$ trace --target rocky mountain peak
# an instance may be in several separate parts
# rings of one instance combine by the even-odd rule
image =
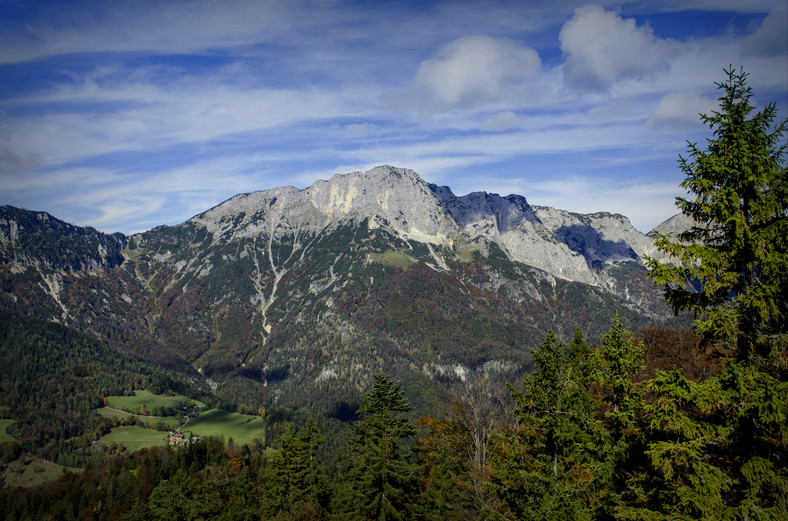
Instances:
[[[672,234],[676,236],[689,230],[696,225],[695,221],[690,217],[682,213],[678,213],[664,221],[652,230],[649,234],[651,237],[657,233],[662,234]]]
[[[45,212],[32,212],[8,206],[0,206],[0,264],[16,263],[70,271],[118,266],[123,262],[121,251],[125,246],[127,240],[122,234],[107,235],[88,227],[81,227],[73,225],[56,218]]]
[[[368,171],[334,175],[329,180],[320,180],[303,190],[287,187],[239,195],[192,219],[192,223],[207,227],[214,235],[235,237],[265,235],[288,234],[297,229],[317,231],[347,220],[358,221],[368,219],[371,227],[386,226],[404,238],[423,242],[443,244],[447,241],[447,235],[456,231],[456,225],[435,198],[429,187],[413,170],[381,166]]]
[[[457,197],[450,188],[428,184],[411,170],[383,166],[366,171],[337,175],[302,189],[289,186],[237,195],[177,226],[162,226],[128,238],[70,225],[46,214],[0,206],[0,304],[95,334],[117,348],[201,381],[224,396],[240,392],[267,404],[331,405],[334,398],[358,388],[370,375],[388,369],[397,374],[420,374],[423,382],[443,378],[450,367],[457,373],[489,363],[521,366],[524,342],[536,342],[546,322],[559,320],[568,334],[594,317],[620,308],[634,317],[659,317],[670,311],[659,306],[658,288],[645,279],[640,257],[652,240],[636,231],[624,216],[602,213],[586,215],[530,205],[524,196],[475,192]]]
[[[239,195],[192,219],[192,223],[202,226],[222,240],[241,237],[279,238],[305,232],[314,233],[337,226],[341,223],[367,221],[371,228],[385,228],[403,239],[434,245],[451,245],[455,239],[463,236],[472,243],[495,243],[514,260],[541,269],[553,276],[598,285],[597,270],[606,264],[641,260],[644,256],[656,254],[652,239],[636,230],[625,216],[603,212],[585,215],[546,207],[532,207],[523,196],[476,192],[457,197],[449,187],[428,184],[413,170],[380,165],[372,170],[333,175],[329,180],[320,180],[302,190],[286,187]]]
[[[360,219],[369,218],[373,227],[385,226],[393,230],[403,237],[430,243],[446,243],[448,234],[456,231],[456,225],[439,203],[426,182],[412,170],[385,166],[380,166],[368,171],[334,176],[327,181],[318,181],[305,191],[314,205],[330,218],[345,216],[355,216]]]

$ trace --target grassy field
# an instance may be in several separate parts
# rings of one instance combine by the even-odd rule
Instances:
[[[183,431],[190,431],[199,436],[223,436],[227,442],[231,437],[235,443],[242,444],[250,444],[254,438],[263,438],[264,424],[261,417],[213,409],[201,413],[197,418],[192,419],[183,427]]]
[[[175,417],[147,416],[134,414],[109,407],[105,407],[97,410],[100,415],[111,418],[113,417],[124,418],[136,418],[149,425],[154,421],[158,421],[166,424],[174,429],[180,426],[184,422],[179,420]]]
[[[2,474],[4,482],[6,487],[11,488],[16,486],[31,487],[56,479],[66,470],[73,472],[80,472],[82,469],[73,469],[60,466],[54,463],[42,460],[36,459],[25,458],[8,463],[7,467]]]
[[[14,439],[11,435],[7,433],[7,429],[10,425],[14,423],[15,420],[9,419],[0,419],[0,443],[13,440]]]
[[[111,418],[113,417],[124,418],[137,418],[141,416],[131,413],[121,410],[110,407],[105,407],[97,410],[100,415]]]
[[[112,429],[110,433],[102,437],[100,441],[103,443],[108,444],[114,441],[121,444],[129,450],[134,451],[146,447],[150,447],[158,445],[163,446],[167,444],[168,433],[159,431],[138,426],[120,426]]]
[[[142,406],[146,406],[152,409],[160,407],[171,408],[177,407],[182,404],[192,402],[201,407],[206,407],[202,402],[194,401],[187,397],[182,395],[169,395],[165,394],[157,395],[145,390],[137,390],[135,396],[111,396],[107,397],[109,406],[119,409],[123,409],[129,411],[133,411]]]

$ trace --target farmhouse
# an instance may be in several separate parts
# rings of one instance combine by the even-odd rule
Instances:
[[[177,430],[169,432],[169,437],[168,444],[171,446],[181,446],[196,442],[200,440],[200,437],[195,436],[191,436],[187,438],[178,428]]]

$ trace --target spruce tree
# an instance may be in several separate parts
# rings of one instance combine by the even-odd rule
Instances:
[[[418,480],[418,468],[412,461],[411,452],[404,446],[404,442],[416,433],[415,427],[406,415],[412,408],[403,393],[398,382],[393,382],[385,375],[379,374],[374,377],[373,387],[363,396],[359,412],[361,418],[355,425],[351,437],[348,456],[340,466],[342,474],[335,498],[335,512],[338,519],[372,519],[381,521],[411,519]]]
[[[599,505],[599,491],[604,488],[608,473],[603,462],[602,450],[608,445],[602,424],[596,416],[596,403],[590,392],[594,377],[592,352],[579,333],[566,348],[560,342],[551,329],[532,353],[535,371],[525,376],[522,391],[512,389],[516,405],[515,412],[519,429],[500,440],[495,461],[495,482],[515,519],[591,519]]]
[[[620,316],[616,314],[609,330],[602,335],[602,346],[595,351],[598,387],[596,391],[600,399],[605,435],[602,441],[604,445],[599,463],[602,468],[607,470],[609,479],[607,486],[614,491],[620,491],[632,470],[633,458],[637,457],[639,448],[637,444],[638,422],[643,410],[643,397],[640,385],[636,382],[643,367],[642,348],[641,342],[634,340],[631,333],[622,323]],[[607,498],[608,503],[604,508],[611,509],[616,501],[615,495]]]
[[[667,264],[649,259],[650,277],[665,286],[666,299],[676,311],[686,309],[697,313],[696,330],[707,344],[718,344],[733,356],[724,362],[724,370],[695,385],[676,372],[658,375],[647,385],[654,402],[648,406],[650,421],[646,438],[652,473],[650,485],[641,487],[644,497],[652,497],[651,505],[667,515],[700,518],[779,519],[788,511],[788,358],[788,178],[782,142],[788,119],[774,126],[777,109],[773,102],[754,114],[746,73],[726,69],[727,81],[716,84],[722,91],[720,110],[700,117],[714,132],[704,152],[691,143],[689,158],[680,158],[680,164],[687,177],[681,185],[696,197],[692,199],[678,198],[678,207],[696,223],[675,242],[668,236],[660,236],[656,246],[673,257]]]
[[[263,475],[266,485],[267,493],[261,506],[264,514],[270,516],[284,513],[293,515],[308,505],[316,511],[323,511],[328,499],[322,466],[316,455],[325,440],[311,418],[300,431],[295,432],[290,425],[277,440],[275,446],[278,450],[272,454]]]
[[[719,458],[710,457],[711,453],[724,439],[723,431],[715,422],[714,408],[719,398],[714,380],[697,383],[682,376],[680,369],[668,372],[660,372],[644,385],[650,399],[644,409],[644,417],[638,434],[643,441],[645,459],[643,472],[635,471],[629,480],[627,497],[634,498],[629,505],[618,505],[616,514],[623,518],[722,519],[729,518],[733,511],[725,505],[725,497],[733,482],[718,464]]]
[[[694,198],[677,197],[677,205],[683,213],[694,220],[695,226],[676,237],[660,235],[656,244],[659,250],[673,256],[673,262],[661,263],[654,259],[648,261],[649,275],[656,283],[664,285],[666,300],[676,310],[689,310],[699,316],[697,331],[706,341],[727,346],[741,360],[767,356],[784,365],[788,333],[788,174],[784,155],[786,145],[783,139],[788,119],[774,126],[777,115],[776,103],[771,103],[753,115],[752,90],[747,84],[747,73],[732,68],[725,71],[727,80],[716,85],[722,92],[719,111],[700,115],[701,120],[714,132],[703,151],[694,143],[689,143],[688,157],[679,157],[680,166],[686,177],[681,184]]]

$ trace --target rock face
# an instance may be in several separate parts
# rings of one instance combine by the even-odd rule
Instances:
[[[414,171],[389,167],[378,167],[369,171],[333,176],[330,180],[317,182],[303,190],[287,187],[239,195],[193,218],[188,222],[207,227],[215,236],[240,237],[267,234],[291,233],[296,230],[315,232],[342,221],[360,221],[368,218],[372,228],[384,226],[407,238],[435,244],[447,244],[447,236],[459,230],[435,198],[429,186]]]
[[[286,405],[346,409],[339,403],[356,397],[376,372],[384,371],[412,387],[411,400],[427,402],[443,382],[475,370],[525,368],[528,363],[528,347],[537,343],[549,328],[568,338],[579,328],[595,340],[616,311],[634,327],[672,319],[658,288],[646,280],[641,258],[652,253],[652,239],[634,229],[624,216],[603,213],[584,215],[543,207],[532,207],[523,196],[474,193],[458,197],[447,187],[428,184],[411,170],[383,166],[364,172],[337,175],[301,190],[289,186],[238,195],[176,226],[163,226],[128,237],[72,226],[44,213],[3,207],[0,212],[0,304],[39,318],[56,321],[94,335],[118,349],[205,385],[224,398],[253,405]]]
[[[502,196],[480,192],[457,197],[449,187],[427,184],[412,170],[382,166],[368,171],[334,176],[326,181],[319,181],[304,190],[288,187],[239,195],[193,218],[188,222],[207,228],[217,240],[264,235],[275,239],[296,233],[310,232],[315,233],[346,221],[359,222],[368,218],[370,228],[385,227],[404,239],[432,245],[451,246],[456,240],[479,244],[495,243],[513,259],[563,279],[591,284],[599,284],[598,271],[606,265],[632,261],[639,262],[646,256],[656,255],[651,238],[635,229],[625,216],[606,213],[584,215],[546,207],[531,207],[523,196],[516,195]]]
[[[663,222],[653,229],[649,234],[650,237],[656,233],[665,235],[670,233],[674,236],[687,231],[695,225],[695,221],[690,217],[682,213],[678,213]]]
[[[122,251],[126,243],[125,237],[121,234],[108,235],[89,228],[78,227],[55,218],[45,212],[30,212],[3,205],[0,209],[0,264],[15,263],[25,265],[40,266],[50,269],[61,269],[71,271],[119,266],[123,261]]]

